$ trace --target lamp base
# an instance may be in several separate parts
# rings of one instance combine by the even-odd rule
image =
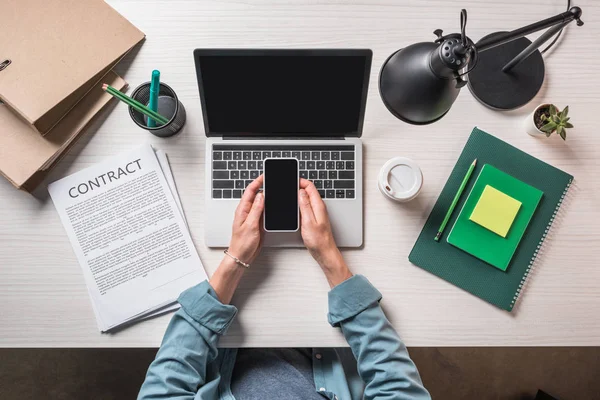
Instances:
[[[510,110],[518,108],[526,104],[535,97],[543,84],[545,72],[544,62],[540,52],[536,51],[518,65],[508,72],[502,72],[502,68],[532,42],[526,38],[518,39],[490,49],[480,53],[477,65],[468,75],[468,87],[475,98],[483,104],[493,109],[500,110]],[[483,38],[492,37],[504,32],[495,32]]]

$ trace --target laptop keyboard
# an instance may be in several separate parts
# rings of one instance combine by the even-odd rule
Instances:
[[[275,146],[261,145],[257,146],[247,145],[213,145],[212,162],[212,199],[237,199],[241,198],[246,187],[263,172],[264,158],[295,158],[299,160],[299,176],[313,182],[322,198],[331,199],[354,199],[356,195],[355,190],[355,150],[353,145],[323,146]]]

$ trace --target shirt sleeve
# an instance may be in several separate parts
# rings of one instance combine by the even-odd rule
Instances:
[[[393,400],[422,400],[431,398],[428,392],[424,387],[415,364],[410,358],[406,347],[385,315],[379,303],[382,297],[381,293],[362,275],[355,275],[332,289],[329,293],[329,309],[328,320],[331,325],[340,327],[358,363],[358,372],[365,384],[364,399]]]
[[[160,348],[155,359],[150,365],[144,382],[138,395],[138,400],[154,399],[187,400],[192,400],[200,387],[206,383],[207,366],[218,356],[217,344],[219,339],[227,330],[238,310],[233,306],[222,304],[218,299],[216,294],[208,282],[204,281],[182,293],[177,301],[181,304],[181,309],[174,314],[167,329]]]

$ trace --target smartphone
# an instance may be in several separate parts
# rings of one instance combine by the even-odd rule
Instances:
[[[274,232],[293,232],[299,230],[299,206],[298,202],[299,180],[299,169],[298,160],[294,158],[268,158],[264,160],[264,183],[263,181],[265,207],[264,208],[264,225],[265,231]]]

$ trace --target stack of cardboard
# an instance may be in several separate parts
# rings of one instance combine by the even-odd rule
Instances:
[[[102,83],[107,83],[120,90],[124,90],[128,84],[111,70],[128,51],[144,38],[144,34],[102,0],[28,0],[10,1],[0,0],[0,23],[2,30],[0,37],[0,139],[0,172],[17,188],[31,191],[42,181],[46,174],[72,146],[89,123],[112,98],[100,89]]]

